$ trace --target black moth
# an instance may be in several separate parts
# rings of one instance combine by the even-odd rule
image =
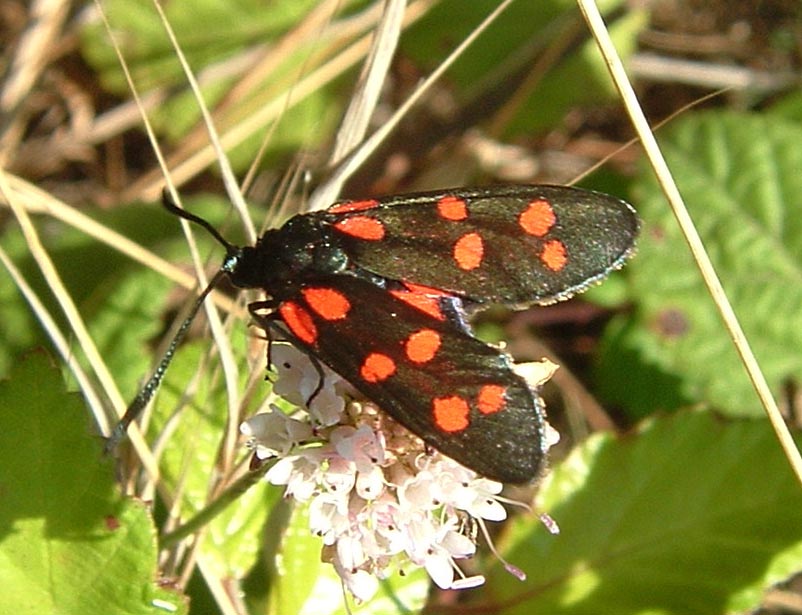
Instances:
[[[431,446],[487,478],[521,484],[537,477],[545,462],[545,417],[539,396],[512,368],[508,355],[474,337],[464,314],[494,303],[517,307],[555,302],[573,296],[621,266],[632,253],[640,222],[631,205],[608,195],[562,186],[517,185],[420,193],[338,203],[327,210],[294,216],[279,229],[267,231],[253,247],[234,247],[204,220],[167,203],[168,210],[203,226],[228,249],[224,265],[200,297],[158,367],[111,436],[112,444],[122,438],[128,425],[146,405],[158,387],[175,350],[201,302],[224,274],[236,287],[263,289],[267,299],[249,305],[252,315],[263,324],[282,323],[294,344],[348,380],[354,387]]]

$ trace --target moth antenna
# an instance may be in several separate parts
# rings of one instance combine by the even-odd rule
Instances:
[[[235,246],[229,242],[206,220],[181,208],[176,204],[168,190],[164,189],[162,193],[162,204],[167,211],[179,217],[199,225],[212,235],[220,244],[224,246],[229,253],[237,249]]]
[[[219,270],[193,304],[189,313],[179,327],[154,372],[142,387],[127,408],[123,416],[114,428],[106,443],[105,450],[107,454],[111,453],[125,437],[128,428],[133,421],[137,419],[156,393],[173,358],[178,347],[185,336],[204,301],[222,277],[228,273],[228,269],[224,267]]]
[[[129,405],[120,421],[115,426],[106,443],[105,452],[110,454],[125,437],[128,428],[133,421],[137,419],[156,393],[173,358],[178,347],[181,343],[206,298],[224,276],[229,274],[237,267],[241,254],[241,249],[228,242],[210,223],[196,215],[182,209],[176,205],[169,193],[165,190],[163,194],[163,205],[171,213],[195,223],[207,230],[214,238],[226,248],[227,253],[222,266],[192,305],[188,314],[179,327],[155,370]]]

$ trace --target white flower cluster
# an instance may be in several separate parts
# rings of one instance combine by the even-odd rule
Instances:
[[[321,388],[314,396],[307,414],[295,419],[274,407],[245,421],[240,430],[249,438],[259,458],[277,460],[266,473],[266,479],[273,484],[286,486],[286,496],[310,507],[310,530],[322,538],[324,559],[331,563],[355,598],[366,601],[378,590],[379,579],[386,578],[392,570],[412,565],[423,567],[439,587],[453,589],[478,586],[485,581],[481,576],[467,577],[455,562],[472,556],[476,549],[474,531],[477,524],[484,530],[483,521],[502,521],[507,515],[500,501],[501,483],[482,478],[449,458],[427,450],[421,440],[368,403],[345,403],[343,392],[348,384],[327,369]],[[300,407],[322,383],[318,368],[291,345],[273,344],[271,359],[279,374],[273,391]]]

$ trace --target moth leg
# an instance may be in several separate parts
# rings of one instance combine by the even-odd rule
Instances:
[[[318,375],[318,384],[306,401],[307,408],[309,408],[314,399],[322,390],[325,379],[325,374],[321,364],[312,354],[307,354]]]
[[[273,365],[272,356],[272,346],[275,340],[273,333],[277,334],[278,338],[289,341],[308,356],[318,375],[318,382],[315,388],[305,401],[305,406],[309,407],[313,401],[322,390],[325,379],[325,373],[319,360],[300,343],[283,327],[278,323],[279,317],[276,311],[277,302],[268,300],[249,303],[248,309],[254,322],[265,331],[268,344],[267,353],[267,360],[268,368]]]

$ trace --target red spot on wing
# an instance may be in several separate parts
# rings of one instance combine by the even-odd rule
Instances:
[[[472,270],[480,266],[484,255],[484,244],[481,236],[475,232],[471,232],[460,237],[454,245],[453,257],[460,269],[467,271]]]
[[[568,256],[566,247],[560,240],[552,240],[545,243],[540,255],[541,262],[549,269],[555,272],[559,272],[564,268],[568,261]]]
[[[377,383],[385,380],[394,374],[396,370],[396,365],[394,360],[390,357],[384,354],[374,352],[368,355],[363,362],[360,371],[362,378],[369,383]]]
[[[503,409],[506,402],[505,397],[506,387],[499,385],[484,385],[480,390],[478,398],[478,409],[483,414],[493,414]]]
[[[442,340],[439,333],[431,329],[422,329],[410,334],[405,343],[406,354],[410,361],[417,364],[423,364],[432,360],[441,346]]]
[[[339,291],[332,288],[324,287],[310,287],[302,290],[302,295],[312,309],[319,315],[326,320],[339,320],[346,317],[351,307],[349,300]]]
[[[549,232],[556,222],[556,215],[550,203],[546,200],[538,199],[529,203],[527,207],[519,216],[519,224],[526,233],[538,237],[543,237]]]
[[[364,200],[344,202],[335,204],[328,208],[328,213],[333,213],[337,214],[342,213],[347,213],[357,211],[362,211],[372,209],[379,205],[379,201],[374,199]]]
[[[404,284],[408,290],[394,290],[390,292],[394,297],[423,312],[439,321],[445,321],[445,316],[440,308],[439,297],[448,295],[444,291],[420,285],[405,282]]]
[[[452,296],[450,293],[442,289],[404,281],[403,284],[410,292],[424,294],[434,296]]]
[[[316,342],[318,335],[316,327],[309,312],[295,302],[287,301],[280,305],[278,310],[281,317],[288,327],[291,332],[299,339],[308,345],[312,345]]]
[[[377,241],[383,239],[385,235],[385,229],[383,224],[377,219],[367,216],[355,215],[339,221],[334,224],[334,228],[343,233],[361,239],[371,241]]]
[[[468,215],[466,202],[461,198],[454,196],[445,196],[440,199],[437,204],[437,211],[439,216],[444,219],[452,221],[461,221],[466,219]]]
[[[435,398],[433,402],[433,411],[434,421],[437,427],[446,432],[458,432],[463,430],[469,426],[469,405],[465,400],[457,396],[451,396],[443,398]]]

